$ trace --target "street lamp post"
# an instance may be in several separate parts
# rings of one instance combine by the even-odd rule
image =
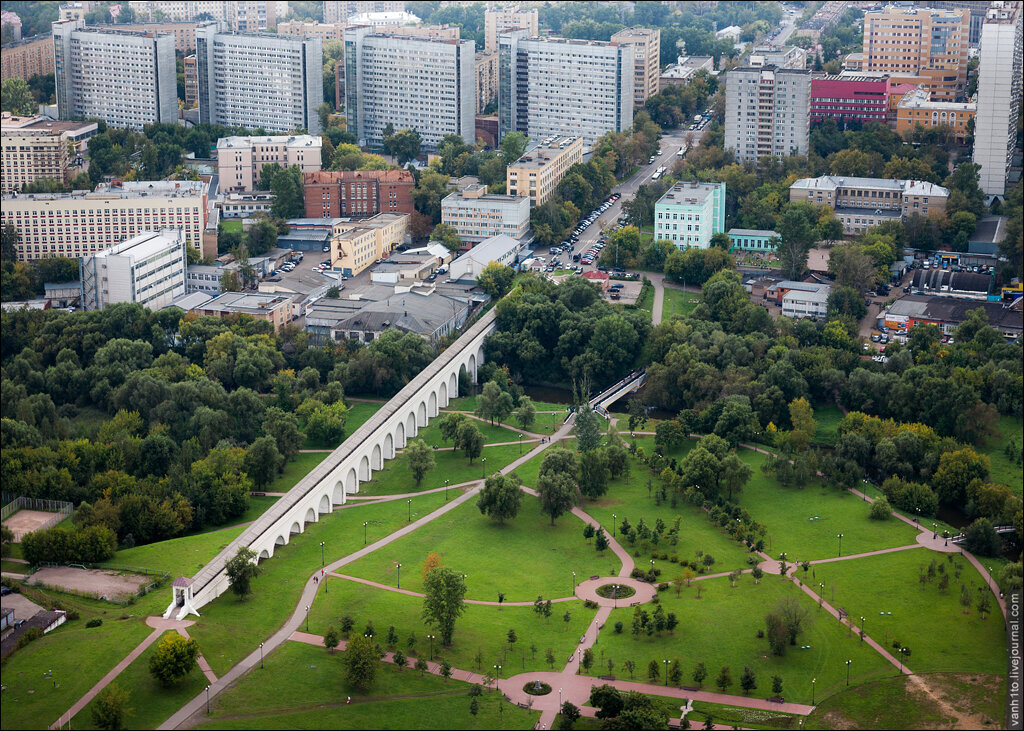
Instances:
[[[816,678],[812,678],[812,706],[815,705],[815,690]]]
[[[397,587],[395,588],[400,588],[400,575],[401,563],[397,561],[396,565],[397,571]]]
[[[309,629],[308,625],[310,605],[306,605],[306,632],[308,633]]]
[[[671,663],[671,661],[666,659],[662,661],[665,665],[665,683],[666,687],[668,686],[669,666]]]
[[[840,558],[842,554],[841,551],[841,544],[844,534],[840,533],[837,535],[838,539],[838,555]]]
[[[365,521],[363,522],[364,532],[364,547],[367,543],[367,533],[366,535],[367,527],[368,523]]]
[[[613,586],[613,608],[617,608],[617,591],[619,587],[620,586],[616,584],[614,585]]]
[[[574,570],[572,573],[573,580],[572,578],[572,594],[575,595],[575,585],[576,573]]]
[[[522,453],[522,433],[518,433],[519,446],[519,450],[520,456]]]
[[[408,513],[408,522],[411,522],[411,499],[407,499]]]
[[[321,541],[320,544],[322,555],[322,567],[326,566],[325,565],[325,555],[324,553],[325,545],[324,541]]]
[[[450,482],[450,480],[446,478],[445,483],[445,500],[447,503],[448,499],[448,490]]]
[[[496,691],[499,691],[499,683],[501,670],[502,666],[500,665],[495,665],[494,667],[496,671],[495,678],[495,687]]]
[[[433,658],[433,651],[432,649],[433,645],[433,641],[435,637],[433,634],[428,634],[428,638],[430,642],[430,659],[432,662]]]
[[[613,537],[617,536],[616,535],[616,531],[617,515],[613,513]]]
[[[210,691],[210,687],[208,684],[205,689],[206,693],[206,711],[207,715],[210,715],[210,697],[209,693]]]
[[[486,475],[486,457],[482,457],[481,463],[482,465],[482,477],[483,479]]]
[[[822,608],[823,604],[823,595],[824,583],[819,583],[819,608]]]
[[[559,698],[559,709],[561,709],[562,705],[562,688],[558,688]]]
[[[860,639],[862,643],[864,640],[864,632],[865,618],[866,617],[862,616],[860,618],[861,622],[861,626]]]
[[[264,643],[261,642],[259,646],[261,654],[261,669],[264,669],[264,655],[263,653]]]
[[[852,664],[852,660],[848,659],[845,664],[846,664],[847,673],[846,684],[848,687],[849,685],[850,673],[850,665]]]

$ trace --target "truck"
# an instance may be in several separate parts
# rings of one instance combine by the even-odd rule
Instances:
[[[701,114],[697,114],[694,118],[694,122],[697,123],[701,122],[703,118]]]

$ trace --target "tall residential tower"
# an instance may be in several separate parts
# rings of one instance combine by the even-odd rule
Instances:
[[[1022,11],[1020,2],[997,2],[988,10],[981,33],[977,112],[975,119],[974,150],[973,161],[981,166],[980,185],[982,191],[991,196],[1004,196],[1006,188],[1006,179],[1018,133],[1017,127],[1022,95]]]
[[[807,153],[809,137],[808,124],[811,73],[802,69],[781,69],[773,66],[737,68],[729,72],[726,87],[725,135],[724,144],[726,149],[732,149],[740,162],[757,162],[765,155],[784,156]]]

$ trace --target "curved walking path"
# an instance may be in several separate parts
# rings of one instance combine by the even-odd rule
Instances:
[[[353,576],[330,571],[329,575],[342,579],[347,580],[380,589],[419,598],[423,598],[425,594],[392,586]],[[534,606],[534,601],[506,601],[502,602],[481,600],[464,599],[465,603],[486,606],[493,606],[530,607]],[[553,603],[575,601],[578,597],[572,596],[553,599],[549,600]]]

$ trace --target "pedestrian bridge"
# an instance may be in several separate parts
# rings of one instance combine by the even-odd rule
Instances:
[[[243,547],[248,547],[261,559],[271,558],[278,547],[288,544],[292,536],[303,532],[307,526],[346,502],[346,496],[358,492],[360,484],[371,479],[372,472],[382,470],[384,461],[391,459],[452,399],[458,396],[460,370],[464,369],[471,382],[475,383],[484,357],[483,341],[493,331],[496,312],[492,308],[366,422],[195,575],[176,579],[172,587],[172,602],[163,617],[181,619],[213,600],[229,588],[225,565]]]

